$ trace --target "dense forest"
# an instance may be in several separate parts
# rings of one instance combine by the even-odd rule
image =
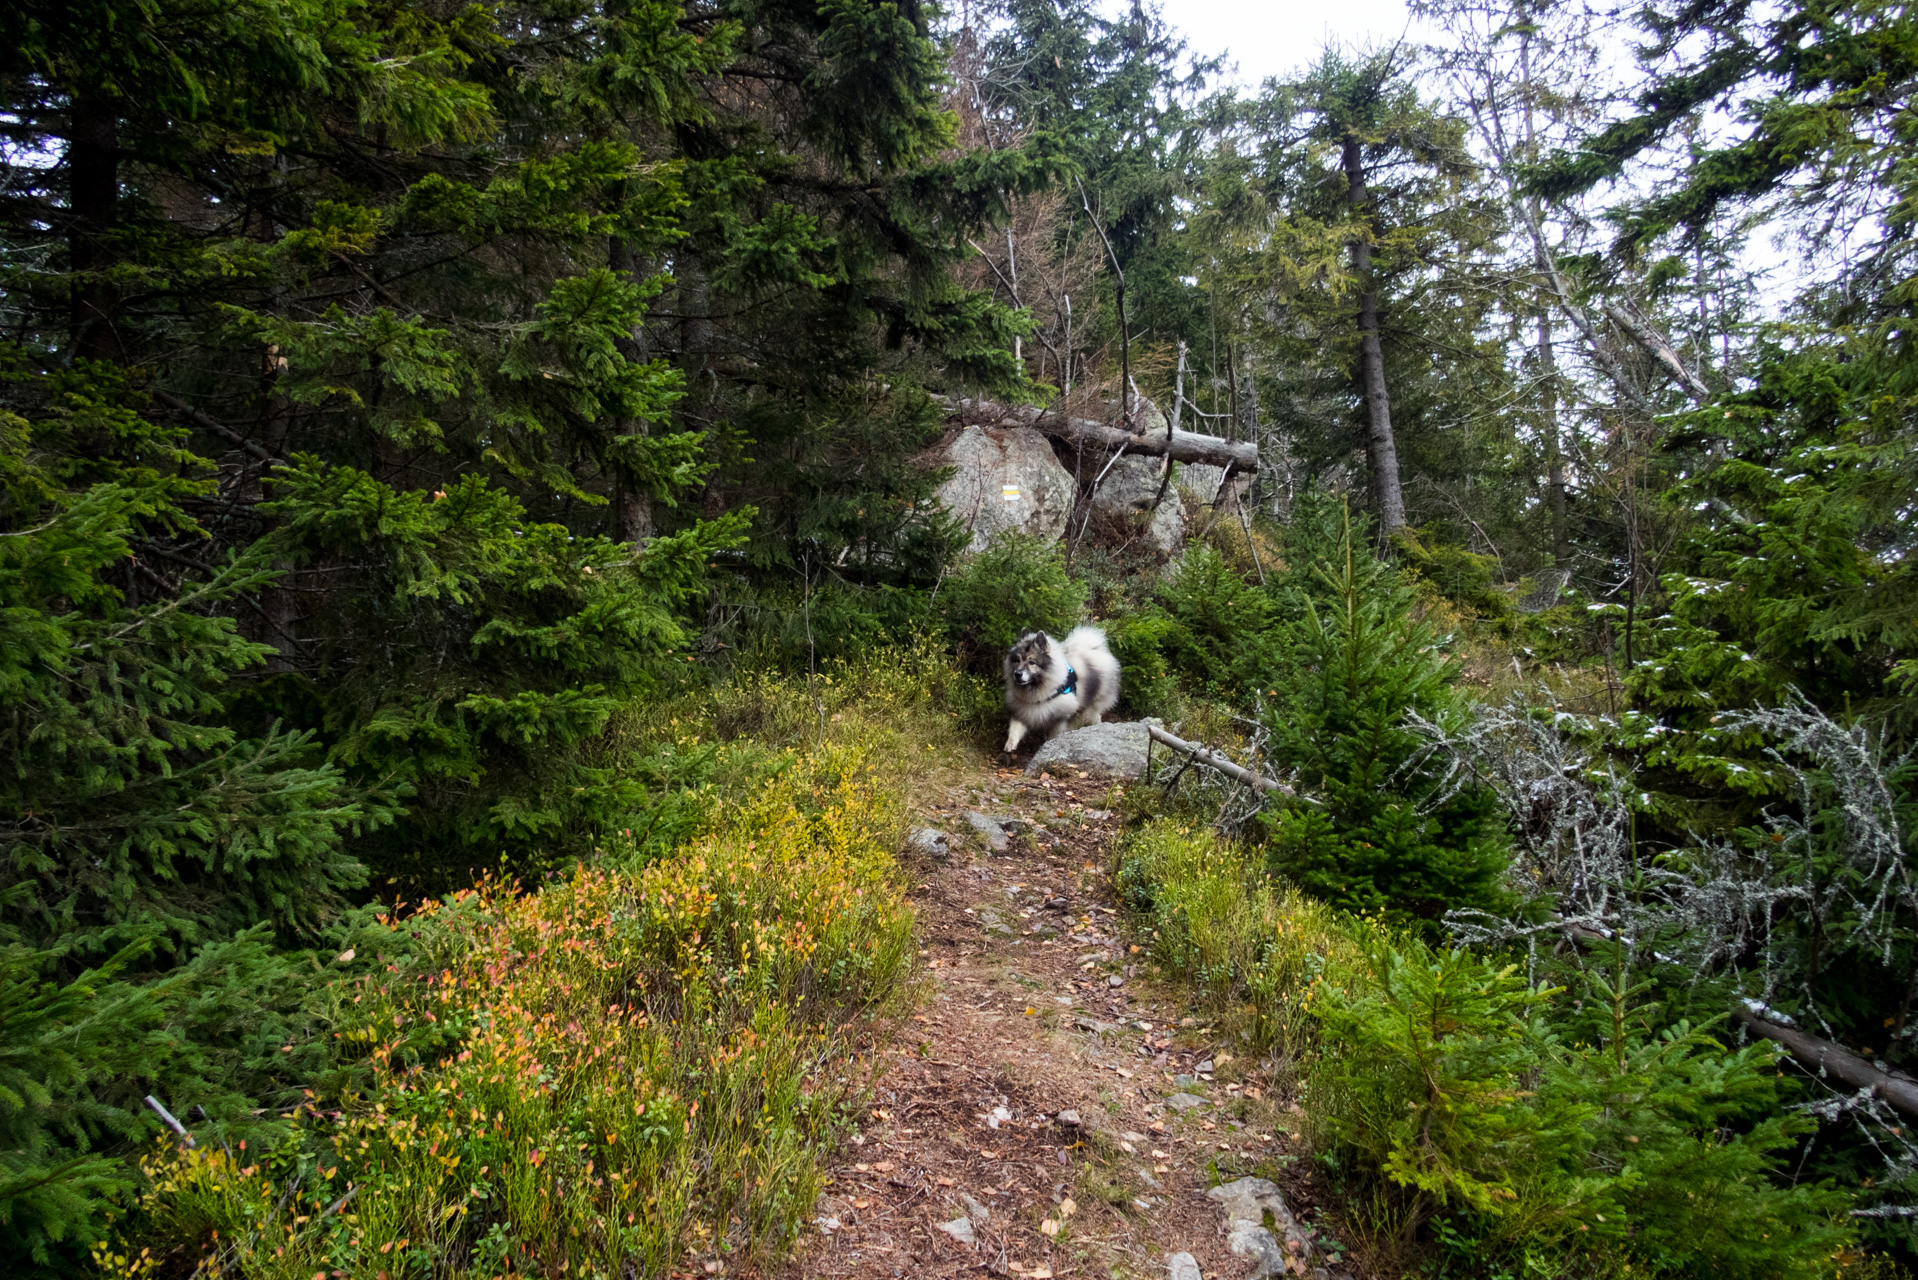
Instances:
[[[849,1046],[911,1001],[915,946],[897,867],[915,752],[979,763],[998,745],[1000,653],[1024,629],[1099,621],[1125,668],[1124,718],[1156,717],[1284,785],[1133,788],[1111,882],[1147,945],[1286,1077],[1370,1275],[1899,1276],[1918,1260],[1918,567],[1918,19],[1882,0],[1652,0],[1625,13],[1558,0],[1415,0],[1429,43],[1327,48],[1255,89],[1238,87],[1150,1],[994,0],[949,12],[914,0],[12,0],[0,27],[0,1267],[13,1276],[669,1275],[695,1252],[773,1267],[810,1218],[820,1161],[859,1104]],[[947,500],[954,432],[981,421],[1038,423],[1069,486],[1054,527],[982,537]]]

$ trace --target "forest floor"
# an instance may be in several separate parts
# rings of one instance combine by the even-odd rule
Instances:
[[[949,858],[911,848],[902,859],[914,889],[925,988],[876,1064],[868,1116],[829,1165],[830,1180],[795,1256],[778,1272],[782,1279],[992,1276],[1166,1278],[1171,1255],[1189,1252],[1207,1280],[1254,1275],[1254,1263],[1227,1252],[1223,1215],[1207,1190],[1245,1175],[1270,1178],[1302,1221],[1318,1229],[1322,1196],[1295,1153],[1299,1117],[1274,1086],[1269,1064],[1236,1061],[1182,987],[1149,979],[1140,946],[1124,936],[1109,874],[1122,791],[1106,783],[992,769],[920,792],[913,821],[949,836]],[[1009,824],[1014,834],[997,840],[974,829],[969,813]]]

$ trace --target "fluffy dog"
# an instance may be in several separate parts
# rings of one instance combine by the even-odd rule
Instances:
[[[1120,691],[1120,665],[1108,648],[1101,629],[1081,625],[1061,641],[1041,632],[1026,632],[1012,647],[1005,660],[1006,703],[1011,716],[1005,750],[1012,753],[1029,731],[1043,740],[1063,726],[1078,727],[1099,723],[1116,702]]]

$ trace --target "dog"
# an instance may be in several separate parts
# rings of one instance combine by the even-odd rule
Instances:
[[[1075,728],[1099,723],[1117,702],[1120,690],[1120,664],[1108,649],[1103,631],[1093,626],[1080,626],[1061,641],[1039,631],[1022,634],[1005,658],[1006,704],[1011,717],[1004,751],[1014,751],[1029,732],[1046,739],[1062,726]]]

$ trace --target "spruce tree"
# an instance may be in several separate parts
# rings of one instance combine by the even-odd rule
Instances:
[[[1495,798],[1480,788],[1449,789],[1428,757],[1427,740],[1413,717],[1441,720],[1454,713],[1457,666],[1430,625],[1415,619],[1415,591],[1357,541],[1349,517],[1299,593],[1300,618],[1286,630],[1289,653],[1277,671],[1265,718],[1268,759],[1296,780],[1301,797],[1273,813],[1267,857],[1273,871],[1312,893],[1353,911],[1434,925],[1453,908],[1495,909],[1503,903],[1506,839]]]

